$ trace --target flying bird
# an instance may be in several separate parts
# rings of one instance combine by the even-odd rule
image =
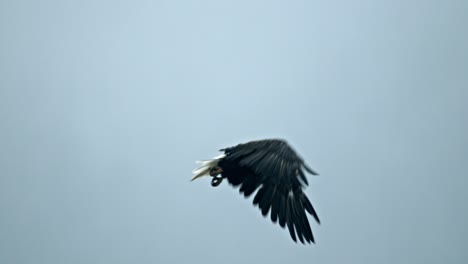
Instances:
[[[240,186],[239,192],[247,198],[257,190],[252,203],[258,206],[263,216],[267,216],[269,212],[273,223],[279,222],[279,225],[283,228],[287,226],[291,237],[296,243],[298,238],[302,243],[315,243],[314,237],[306,213],[307,212],[320,224],[319,218],[311,203],[302,189],[309,184],[308,183],[304,170],[313,175],[319,174],[307,166],[301,157],[290,147],[286,141],[279,139],[268,139],[264,140],[253,141],[220,150],[223,154],[210,160],[200,161],[201,166],[193,171],[194,175],[192,181],[203,176],[213,176],[211,183],[213,187],[217,186],[225,179],[234,186]]]

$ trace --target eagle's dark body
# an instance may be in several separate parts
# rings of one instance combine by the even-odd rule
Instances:
[[[225,177],[233,186],[240,186],[239,190],[246,198],[258,190],[253,201],[254,205],[258,205],[264,217],[270,212],[271,221],[279,223],[281,227],[287,226],[294,242],[298,239],[302,242],[315,242],[306,212],[310,213],[316,221],[320,223],[318,216],[309,200],[302,190],[308,183],[304,170],[314,175],[318,174],[310,169],[289,145],[285,141],[276,139],[254,141],[221,150],[225,154],[212,162],[205,162],[213,177],[212,185],[217,186]]]

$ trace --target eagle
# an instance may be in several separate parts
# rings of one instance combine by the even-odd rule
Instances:
[[[263,216],[267,216],[269,212],[272,223],[278,222],[283,229],[287,225],[292,240],[297,243],[297,238],[302,244],[309,243],[316,243],[308,220],[306,212],[311,215],[319,225],[319,218],[312,204],[302,189],[309,185],[304,170],[313,175],[319,174],[311,169],[287,142],[282,139],[264,139],[240,144],[220,150],[223,154],[210,160],[196,161],[202,165],[193,171],[194,175],[192,181],[203,176],[212,176],[211,186],[216,187],[226,178],[232,186],[239,186],[239,192],[247,198],[257,190],[252,203],[258,206]]]

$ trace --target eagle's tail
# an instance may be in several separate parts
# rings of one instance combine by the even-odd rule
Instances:
[[[193,172],[195,174],[193,178],[191,179],[192,181],[203,176],[208,175],[209,175],[210,170],[218,165],[218,162],[226,156],[223,154],[221,155],[216,157],[210,160],[202,160],[195,162],[197,163],[201,163],[202,165],[198,168],[194,169]]]

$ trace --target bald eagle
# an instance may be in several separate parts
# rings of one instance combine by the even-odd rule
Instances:
[[[234,186],[240,186],[239,192],[247,198],[258,189],[253,200],[253,204],[258,205],[264,217],[270,212],[270,216],[273,223],[279,222],[279,225],[283,228],[287,225],[291,237],[296,243],[298,238],[304,245],[304,241],[315,243],[314,237],[306,213],[307,212],[320,224],[319,218],[311,203],[303,191],[304,187],[309,185],[303,169],[314,176],[319,174],[307,166],[301,157],[290,147],[286,141],[279,139],[269,139],[265,140],[253,141],[220,150],[223,154],[211,160],[197,161],[203,165],[193,171],[194,175],[192,181],[203,176],[212,176],[211,186],[217,187],[225,178]]]

